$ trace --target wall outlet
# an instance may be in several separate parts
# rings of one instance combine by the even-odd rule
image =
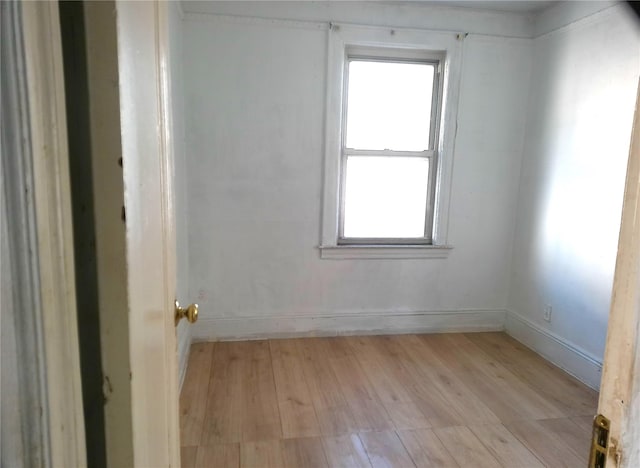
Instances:
[[[550,305],[545,305],[544,308],[544,315],[543,317],[545,321],[550,322],[551,322],[552,308]]]

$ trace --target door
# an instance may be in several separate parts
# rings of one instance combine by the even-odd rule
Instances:
[[[95,217],[96,260],[104,402],[104,435],[107,466],[179,467],[178,389],[174,303],[176,282],[175,263],[176,251],[168,55],[167,2],[149,2],[107,1],[83,3],[91,166]]]
[[[640,350],[639,342],[640,310],[640,108],[640,84],[639,84],[629,158],[618,250],[601,385],[598,412],[610,420],[610,425],[606,458],[607,466],[612,467],[616,466],[635,467],[640,466]],[[593,463],[593,458],[591,466],[602,466]]]
[[[174,206],[173,165],[171,142],[170,92],[168,54],[168,6],[166,2],[138,2],[116,1],[117,46],[122,157],[123,166],[128,312],[129,354],[131,377],[131,420],[134,466],[179,467],[178,380],[174,315],[176,247]]]

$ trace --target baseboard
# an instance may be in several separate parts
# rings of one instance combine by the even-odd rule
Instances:
[[[421,333],[505,331],[514,338],[595,390],[599,389],[602,365],[602,361],[574,344],[541,327],[512,311],[479,309],[397,312],[347,312],[342,314],[293,316],[200,318],[195,326],[191,328],[193,342],[303,337]],[[185,376],[190,346],[179,342],[180,388]]]
[[[508,334],[542,356],[549,361],[564,370],[595,390],[599,390],[602,368],[602,361],[579,347],[559,336],[537,325],[518,314],[507,310],[505,324],[505,329]]]
[[[241,340],[319,336],[394,334],[413,333],[490,331],[504,330],[505,310],[455,310],[450,311],[376,312],[350,312],[341,314],[304,316],[241,317],[229,318],[201,318],[193,329],[193,341]]]

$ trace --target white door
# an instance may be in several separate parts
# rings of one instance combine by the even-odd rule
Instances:
[[[128,301],[129,350],[131,373],[131,416],[134,465],[138,467],[178,467],[179,458],[178,380],[174,315],[176,249],[173,176],[173,159],[171,151],[170,89],[168,59],[168,5],[164,2],[139,2],[117,1],[116,5],[122,158],[123,162],[124,202],[126,213],[126,254]]]
[[[600,393],[598,412],[610,420],[608,449],[602,458],[606,457],[607,467],[623,466],[631,468],[640,466],[640,346],[639,342],[640,310],[640,108],[640,84],[639,86],[628,166],[620,235],[610,314]],[[596,463],[592,456],[592,466],[604,466]]]

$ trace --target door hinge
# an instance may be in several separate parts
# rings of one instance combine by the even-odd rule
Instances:
[[[609,440],[610,422],[611,421],[599,413],[594,419],[593,424],[592,438],[589,463],[588,468],[604,468],[606,465]]]

